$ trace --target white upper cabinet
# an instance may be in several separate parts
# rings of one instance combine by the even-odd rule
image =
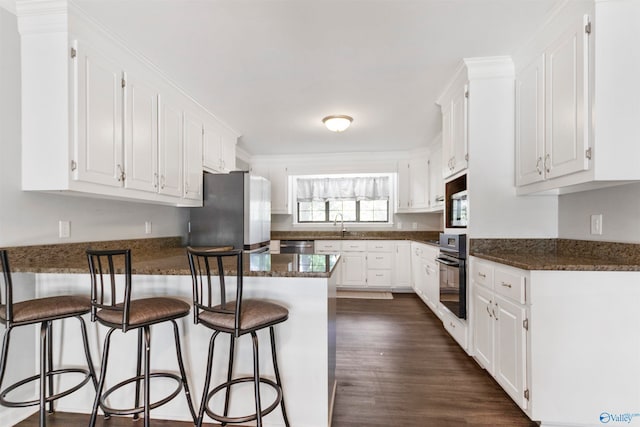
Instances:
[[[74,110],[77,115],[75,119],[76,127],[73,160],[71,166],[74,180],[82,181],[117,187],[123,186],[122,137],[122,113],[123,97],[122,84],[123,72],[119,64],[96,50],[81,42],[75,42],[71,52],[73,72],[71,73],[74,80],[72,102],[76,104]]]
[[[442,210],[444,206],[445,190],[442,167],[443,154],[442,153],[442,144],[438,144],[430,151],[428,164],[429,170],[429,206],[430,210]]]
[[[640,1],[603,1],[599,2],[569,2],[540,30],[535,38],[516,53],[516,161],[515,179],[518,194],[549,192],[560,194],[597,188],[640,180],[640,170],[637,166],[637,160],[640,156],[640,129],[637,125],[640,107],[634,94],[640,92],[640,62],[634,54],[640,33],[636,18],[640,15]]]
[[[398,161],[397,169],[398,177],[398,191],[397,212],[425,212],[429,210],[429,179],[428,158],[426,153],[420,153],[411,159]]]
[[[467,168],[468,156],[468,132],[467,128],[468,112],[467,102],[468,94],[468,82],[465,73],[460,73],[458,76],[443,93],[437,102],[441,106],[442,116],[442,127],[443,165],[442,169],[444,178],[448,178]]]
[[[124,131],[125,145],[125,172],[126,176],[125,187],[150,192],[157,192],[158,184],[158,101],[159,91],[149,84],[142,78],[138,79],[136,73],[127,73],[125,80],[128,89],[127,93]]]
[[[203,166],[203,124],[206,120],[218,123],[217,119],[159,73],[157,68],[118,41],[89,18],[72,2],[63,1],[17,2],[18,27],[21,35],[22,101],[22,190],[69,192],[88,196],[135,200],[177,206],[199,206],[202,202],[201,177]],[[235,133],[229,130],[223,136],[225,147],[223,165],[235,169]]]
[[[205,170],[214,173],[227,173],[236,169],[236,153],[237,135],[220,124],[213,122],[205,124],[204,145],[204,152],[203,165]]]
[[[182,196],[182,177],[183,141],[184,141],[183,130],[183,112],[178,105],[170,100],[160,96],[159,137],[159,193],[174,196]]]
[[[538,57],[518,74],[516,81],[516,185],[524,185],[578,172],[588,168],[591,155],[588,149],[588,112],[586,83],[588,79],[588,58],[589,34],[587,30],[588,21],[579,19]]]
[[[288,168],[286,165],[269,162],[258,162],[251,165],[251,173],[260,176],[267,178],[271,183],[271,214],[292,214],[290,195],[291,180]]]
[[[203,171],[202,165],[204,134],[204,127],[202,122],[198,117],[186,111],[184,114],[184,177],[184,199],[202,200]]]

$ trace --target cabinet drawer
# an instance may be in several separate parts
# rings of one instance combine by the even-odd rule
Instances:
[[[367,247],[366,241],[343,241],[342,244],[342,251],[347,252],[354,251],[358,252],[362,252],[366,251]]]
[[[523,275],[515,271],[503,270],[497,267],[494,274],[494,289],[496,293],[511,299],[521,304],[526,303],[526,277]]]
[[[480,262],[474,262],[472,272],[472,280],[479,284],[484,286],[490,289],[493,289],[493,280],[494,270],[493,266]]]
[[[391,270],[368,270],[367,278],[367,282],[369,286],[391,286]]]
[[[391,269],[393,257],[391,253],[374,253],[376,252],[367,254],[367,265],[369,269]]]
[[[368,241],[367,244],[367,251],[370,252],[392,252],[393,250],[393,242],[389,241]]]
[[[318,252],[322,251],[323,252],[330,252],[337,253],[341,252],[341,248],[342,242],[340,241],[332,241],[317,240],[315,243],[315,251]]]

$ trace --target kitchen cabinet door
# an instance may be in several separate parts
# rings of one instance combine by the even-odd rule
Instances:
[[[159,163],[159,187],[158,192],[161,194],[182,197],[183,160],[183,111],[176,103],[165,97],[161,97],[159,102],[160,106]]]
[[[409,160],[400,160],[397,165],[397,184],[398,188],[397,193],[397,212],[408,212],[410,208],[410,170]]]
[[[412,287],[416,293],[423,298],[422,291],[424,287],[424,276],[422,273],[422,261],[421,259],[423,251],[423,244],[417,243],[411,243],[411,268],[412,274],[411,283]]]
[[[290,178],[289,180],[288,168],[285,166],[273,166],[269,168],[269,174],[268,178],[270,179],[272,187],[272,201],[271,212],[277,214],[291,214],[292,212],[289,198]]]
[[[115,187],[123,187],[124,171],[122,145],[122,120],[123,90],[122,85],[123,71],[119,64],[98,50],[78,40],[75,45],[75,56],[73,60],[76,81],[74,97],[77,108],[77,115],[76,119],[77,131],[74,142],[74,160],[71,167],[74,180],[95,183]]]
[[[525,185],[544,180],[544,131],[544,55],[540,55],[517,76],[516,83],[516,185]]]
[[[237,138],[233,135],[227,132],[223,132],[221,140],[221,150],[220,157],[222,164],[222,172],[228,172],[236,170],[236,148]]]
[[[124,128],[125,140],[125,187],[133,189],[151,192],[156,192],[158,187],[158,100],[159,92],[136,75],[128,72],[126,78],[126,112]]]
[[[450,175],[454,175],[459,172],[467,168],[468,151],[467,150],[467,95],[468,97],[467,85],[465,85],[457,91],[451,101],[451,151],[452,155],[451,162]]]
[[[492,310],[494,310],[493,299],[493,293],[480,286],[474,286],[473,291],[473,322],[474,350],[475,356],[479,363],[492,375],[494,374],[494,362],[495,358],[494,353],[495,341],[495,337],[494,333],[495,329],[495,322]]]
[[[194,200],[202,200],[203,195],[202,190],[203,177],[202,160],[204,130],[202,121],[190,113],[184,112],[184,161],[184,198]]]
[[[428,193],[429,197],[429,210],[436,210],[444,208],[445,188],[442,167],[442,144],[438,144],[436,148],[430,152],[428,164],[429,174],[429,189]]]
[[[342,276],[342,286],[347,287],[366,287],[366,253],[362,252],[343,252],[341,255],[343,261]]]
[[[529,401],[525,398],[526,370],[526,331],[524,321],[526,317],[526,311],[525,307],[514,303],[496,294],[494,304],[495,310],[494,314],[496,327],[495,332],[496,349],[495,358],[495,377],[498,382],[517,404],[525,410]]]
[[[424,154],[412,159],[399,161],[397,166],[398,180],[398,205],[397,212],[427,212],[429,205],[429,184],[428,161],[426,154]]]
[[[546,146],[545,161],[545,170],[548,179],[587,169],[589,164],[585,151],[588,144],[587,138],[588,108],[586,100],[585,83],[588,79],[588,57],[585,53],[585,43],[588,43],[588,34],[586,34],[582,17],[568,31],[546,50],[546,130],[545,142]]]
[[[411,244],[407,242],[403,243],[395,243],[395,249],[394,282],[394,287],[407,287],[411,286]]]
[[[428,259],[423,259],[423,264],[422,264],[425,277],[424,291],[428,304],[434,312],[437,312],[437,308],[439,303],[439,269],[435,261]]]

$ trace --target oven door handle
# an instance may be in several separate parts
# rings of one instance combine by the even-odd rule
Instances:
[[[460,263],[456,261],[452,261],[448,259],[440,257],[439,257],[435,259],[435,261],[448,266],[459,267],[460,265]]]

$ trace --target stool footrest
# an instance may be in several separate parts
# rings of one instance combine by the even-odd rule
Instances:
[[[205,412],[213,419],[222,423],[245,423],[253,420],[257,420],[257,414],[253,414],[245,416],[235,417],[228,417],[217,414],[211,409],[209,407],[209,402],[215,394],[236,384],[247,382],[254,382],[254,376],[247,376],[234,379],[219,385],[210,391],[204,404],[205,406]],[[272,387],[276,391],[277,395],[275,401],[265,409],[261,411],[261,417],[263,417],[271,412],[279,405],[282,400],[282,391],[281,387],[273,381],[269,379],[260,377],[259,379],[260,383],[266,384]]]
[[[105,401],[110,394],[123,387],[134,382],[144,381],[144,375],[132,377],[117,384],[105,391],[100,398],[100,406],[104,412],[110,415],[132,415],[144,412],[144,406],[122,409],[113,408],[106,405]],[[167,378],[175,380],[178,384],[178,385],[174,392],[163,399],[149,404],[150,410],[161,406],[175,398],[179,394],[182,389],[182,381],[181,377],[175,374],[162,372],[157,372],[155,373],[150,373],[149,376],[150,380],[154,378]]]
[[[66,390],[51,396],[47,396],[45,400],[48,403],[66,396],[76,391],[82,387],[91,379],[91,375],[88,369],[72,368],[68,368],[66,369],[60,369],[51,371],[46,373],[46,378],[70,373],[83,374],[84,378],[76,385]],[[17,408],[40,405],[40,400],[38,399],[28,401],[14,402],[5,399],[5,396],[16,389],[26,384],[40,379],[40,375],[34,375],[9,386],[0,392],[0,405]]]

